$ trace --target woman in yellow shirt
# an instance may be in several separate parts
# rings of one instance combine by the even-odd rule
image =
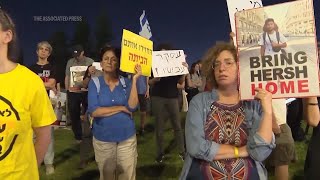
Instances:
[[[50,142],[50,126],[56,119],[54,112],[42,81],[37,75],[23,66],[14,62],[11,57],[16,43],[15,25],[7,13],[0,9],[0,168],[0,179],[30,179],[34,180],[39,179],[38,167],[42,162],[48,146]],[[35,143],[33,143],[33,132],[36,136]]]

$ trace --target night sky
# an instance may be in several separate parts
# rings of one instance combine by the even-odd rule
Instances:
[[[230,31],[230,27],[226,1],[224,0],[201,0],[197,1],[189,0],[164,0],[160,1],[140,0],[73,0],[57,0],[53,1],[35,0],[24,1],[18,0],[0,0],[1,7],[7,11],[13,18],[16,24],[20,43],[23,49],[24,61],[26,65],[36,62],[36,46],[37,42],[48,39],[52,33],[60,30],[65,32],[70,40],[75,28],[76,22],[69,21],[65,22],[42,22],[34,20],[34,16],[81,16],[87,19],[91,27],[92,35],[94,32],[95,19],[100,11],[105,11],[111,21],[113,36],[112,44],[120,46],[121,37],[123,28],[127,29],[138,34],[139,28],[139,18],[143,10],[145,10],[152,32],[155,45],[161,42],[169,42],[177,49],[183,49],[188,56],[188,62],[193,62],[201,58],[205,51],[217,41],[228,40],[228,36]],[[320,29],[320,0],[314,0],[317,28]],[[287,2],[290,0],[262,0],[264,6]]]

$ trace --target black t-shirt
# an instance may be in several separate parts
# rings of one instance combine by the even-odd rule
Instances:
[[[178,94],[179,92],[177,87],[177,83],[178,83],[181,76],[171,76],[169,77],[163,77],[157,82],[153,85],[151,93],[151,96],[156,96],[166,98],[178,98]]]
[[[43,82],[48,82],[49,79],[53,79],[57,80],[56,75],[55,67],[54,66],[50,64],[42,65],[35,64],[29,67],[29,69],[35,73],[41,78]],[[47,91],[48,93],[50,92],[48,91]]]

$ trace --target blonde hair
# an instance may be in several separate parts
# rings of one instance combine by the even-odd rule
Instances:
[[[48,48],[49,50],[50,55],[52,52],[52,46],[48,43],[50,42],[44,41],[42,41],[38,43],[37,46],[37,50],[39,50],[41,46],[44,46]]]
[[[237,51],[234,45],[230,43],[225,42],[221,42],[217,44],[209,49],[206,53],[202,59],[202,62],[203,74],[206,78],[207,83],[213,87],[213,88],[217,88],[218,86],[214,74],[213,64],[214,64],[217,58],[220,54],[221,52],[225,51],[225,50],[230,52],[233,56],[234,59],[237,63]]]

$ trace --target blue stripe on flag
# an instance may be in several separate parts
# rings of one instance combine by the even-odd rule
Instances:
[[[141,26],[144,26],[147,20],[146,15],[144,15],[141,21]]]

